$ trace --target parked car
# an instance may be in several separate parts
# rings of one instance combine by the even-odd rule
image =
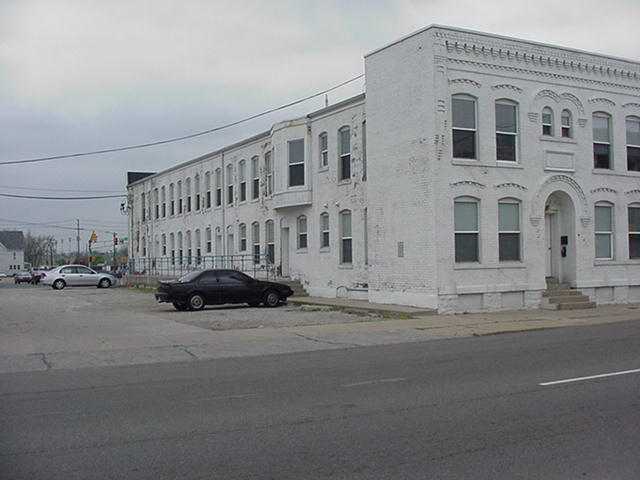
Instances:
[[[43,269],[35,269],[30,273],[32,274],[31,283],[35,285],[36,285],[46,276],[47,270]]]
[[[63,289],[67,286],[95,286],[99,288],[106,288],[110,287],[116,283],[116,278],[107,273],[103,272],[99,273],[83,265],[63,265],[46,272],[45,277],[40,281],[45,285],[49,285],[53,288],[59,290]]]
[[[236,270],[203,270],[191,272],[177,280],[161,282],[154,297],[159,302],[172,303],[175,308],[180,311],[189,310],[201,310],[207,305],[247,303],[251,306],[257,306],[261,304],[270,307],[274,307],[286,301],[289,296],[293,295],[293,290],[288,286],[280,283],[258,280]]]
[[[14,283],[17,284],[26,283],[30,283],[32,278],[32,276],[30,272],[26,271],[19,271],[21,272],[17,272],[14,276]]]

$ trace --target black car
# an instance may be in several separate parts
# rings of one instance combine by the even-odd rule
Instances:
[[[201,310],[206,305],[248,303],[251,307],[262,304],[269,307],[274,307],[285,301],[293,292],[289,286],[279,283],[257,280],[241,272],[234,270],[203,270],[189,273],[177,280],[161,282],[155,295],[156,301],[171,303],[178,311],[191,310]]]

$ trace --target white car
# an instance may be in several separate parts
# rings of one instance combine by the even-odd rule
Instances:
[[[102,272],[97,272],[83,265],[64,265],[46,272],[44,278],[41,279],[41,283],[45,285],[49,285],[54,289],[59,290],[63,289],[67,286],[95,286],[99,288],[106,288],[110,287],[116,283],[116,278],[109,274]]]

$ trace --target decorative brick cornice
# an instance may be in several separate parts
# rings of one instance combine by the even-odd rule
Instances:
[[[465,78],[457,78],[455,79],[449,79],[449,84],[452,85],[460,84],[465,85],[469,85],[478,88],[482,87],[480,83],[474,80]]]
[[[615,102],[609,99],[601,97],[596,97],[589,99],[588,102],[595,105],[597,104],[601,104],[606,105],[610,107],[615,107]]]
[[[517,86],[509,84],[499,84],[491,87],[492,90],[509,90],[518,93],[522,93],[523,89]]]
[[[527,187],[516,183],[508,182],[507,182],[495,185],[495,188],[498,189],[514,188],[519,190],[526,191]]]
[[[453,188],[465,186],[469,186],[484,189],[486,185],[470,180],[463,180],[456,182],[450,183],[450,187]]]
[[[607,187],[600,187],[598,188],[592,189],[591,192],[592,194],[597,193],[610,193],[617,194],[617,190]]]

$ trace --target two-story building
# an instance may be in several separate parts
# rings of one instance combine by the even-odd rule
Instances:
[[[0,231],[0,272],[10,275],[16,273],[25,268],[24,259],[24,236],[22,231],[12,231],[7,230],[3,231]]]
[[[640,302],[640,64],[633,61],[455,28],[430,26],[365,55],[366,93],[295,120],[274,125],[271,131],[129,184],[131,258],[178,258],[191,263],[196,251],[223,255],[257,251],[267,255],[282,275],[299,279],[311,295],[352,296],[373,301],[435,308],[443,312],[533,308],[540,306],[548,277],[578,289],[598,303]]]

